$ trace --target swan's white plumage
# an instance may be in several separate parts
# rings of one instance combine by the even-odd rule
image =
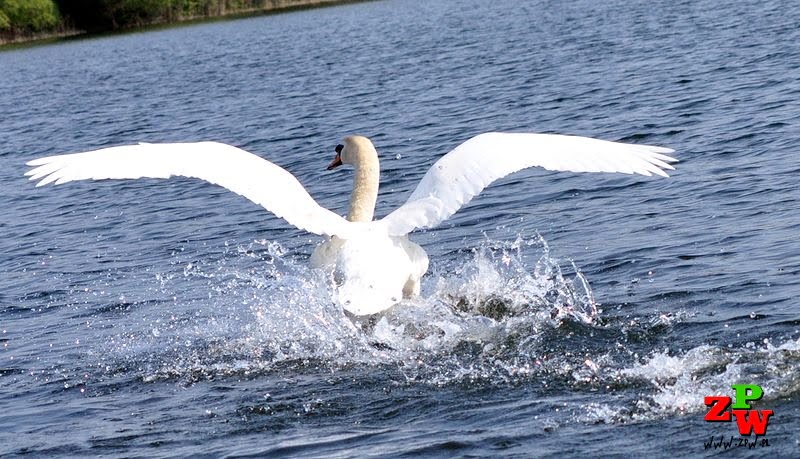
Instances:
[[[616,172],[649,176],[654,174],[667,177],[663,169],[675,169],[668,163],[676,160],[666,155],[671,149],[645,145],[625,144],[583,137],[548,134],[516,133],[485,133],[469,139],[441,158],[429,169],[405,204],[383,218],[390,234],[397,235],[407,234],[415,229],[434,227],[448,218],[493,181],[523,169],[536,166],[555,171],[590,172]]]
[[[556,171],[605,172],[668,176],[663,170],[672,170],[671,149],[642,145],[625,144],[573,136],[520,133],[485,133],[468,140],[434,163],[405,204],[379,221],[349,221],[319,206],[292,174],[277,165],[236,147],[214,142],[128,145],[81,153],[40,158],[26,163],[34,168],[26,173],[38,186],[90,179],[166,178],[176,176],[199,178],[224,187],[247,198],[294,225],[313,233],[331,237],[314,251],[311,260],[313,265],[330,271],[339,284],[336,295],[344,309],[358,315],[377,313],[394,305],[401,297],[419,294],[419,279],[427,270],[429,259],[421,247],[408,240],[407,234],[415,229],[434,227],[453,214],[493,181],[524,168],[537,166]],[[366,137],[349,136],[337,150],[336,162],[355,165],[357,172],[351,205],[361,210],[353,215],[371,219],[377,192],[378,159],[374,146]]]
[[[247,198],[295,226],[315,234],[348,237],[353,231],[352,225],[340,216],[318,205],[292,174],[271,162],[233,146],[215,142],[143,144],[113,147],[82,153],[46,157],[27,162],[27,166],[38,166],[25,174],[32,180],[40,180],[37,186],[53,183],[60,184],[75,180],[104,179],[167,178],[174,176],[197,178],[219,185]]]

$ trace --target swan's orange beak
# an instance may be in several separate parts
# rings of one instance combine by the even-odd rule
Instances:
[[[341,155],[337,153],[333,161],[328,165],[327,170],[331,170],[343,164],[341,160]]]
[[[336,155],[333,161],[328,165],[327,170],[331,170],[337,167],[342,165],[341,153],[344,147],[342,144],[338,144],[335,148]]]

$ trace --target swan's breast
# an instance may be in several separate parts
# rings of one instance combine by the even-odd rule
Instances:
[[[388,308],[401,301],[403,297],[403,290],[410,278],[417,280],[427,271],[428,261],[427,256],[422,248],[405,237],[396,237],[365,235],[359,238],[346,240],[333,238],[317,247],[312,255],[311,261],[313,266],[332,271],[335,280],[339,286],[337,293],[338,300],[343,308],[356,315],[374,314]]]

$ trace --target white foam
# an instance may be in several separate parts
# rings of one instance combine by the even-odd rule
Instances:
[[[580,274],[569,279],[551,257],[543,238],[518,238],[511,242],[487,240],[468,256],[434,268],[424,283],[423,298],[406,301],[373,322],[350,319],[333,301],[330,282],[322,273],[308,268],[305,259],[293,259],[287,250],[276,242],[258,241],[244,245],[232,245],[216,260],[185,260],[182,252],[175,253],[169,272],[157,274],[157,295],[172,297],[175,308],[189,315],[183,326],[163,327],[164,316],[152,320],[153,309],[143,321],[159,322],[157,334],[134,331],[124,342],[135,345],[116,347],[127,359],[152,361],[156,376],[179,377],[183,373],[223,374],[250,371],[266,371],[282,362],[312,360],[335,366],[357,364],[380,365],[403,365],[410,379],[440,383],[467,377],[518,377],[529,373],[540,330],[553,329],[566,319],[590,324],[597,314],[588,286]],[[477,355],[470,353],[449,356],[459,346],[478,349]],[[193,352],[164,351],[188,346]],[[532,267],[522,261],[533,256],[536,261]]]

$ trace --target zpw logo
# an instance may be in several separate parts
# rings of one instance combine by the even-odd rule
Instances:
[[[757,435],[765,435],[770,416],[773,415],[773,410],[751,410],[749,402],[760,400],[764,393],[760,386],[752,384],[732,384],[732,388],[735,392],[735,403],[731,406],[731,396],[706,396],[703,403],[710,408],[704,419],[709,422],[731,422],[731,413],[735,418],[741,436],[750,435],[753,431]],[[731,410],[727,411],[729,405]]]

